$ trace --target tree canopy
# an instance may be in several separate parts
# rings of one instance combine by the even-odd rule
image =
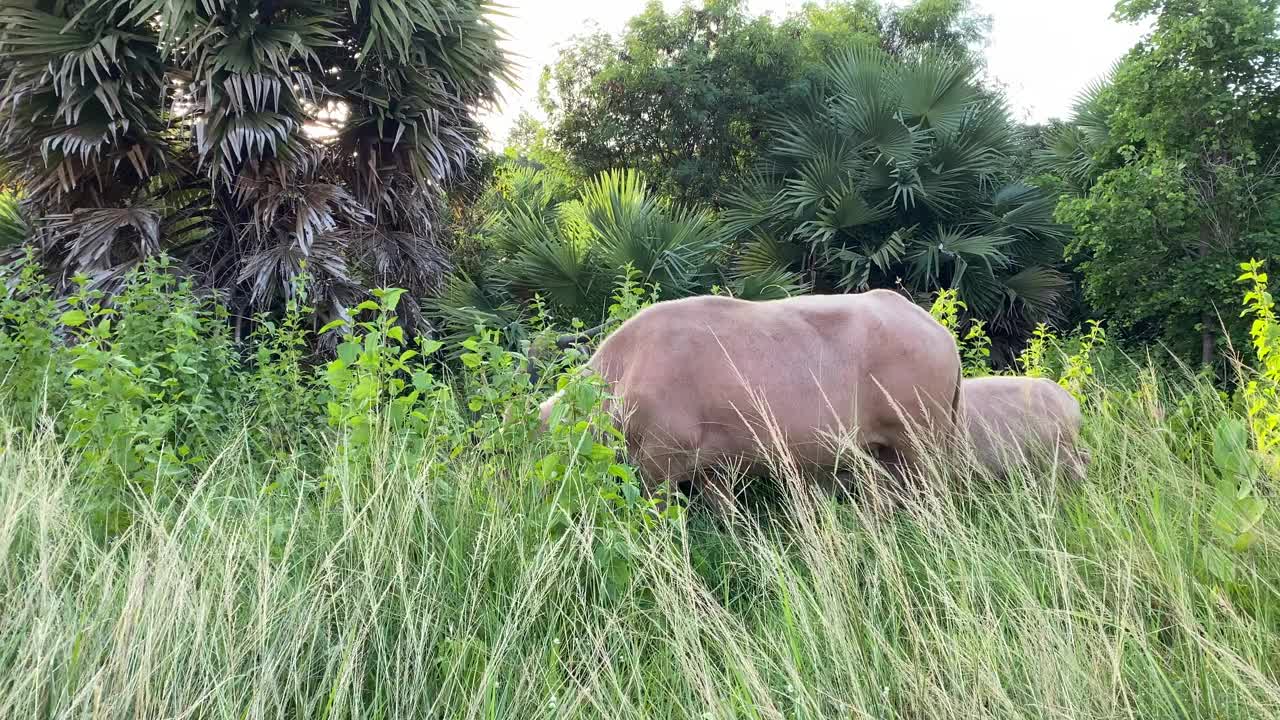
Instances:
[[[1091,305],[1138,339],[1161,340],[1184,356],[1212,363],[1224,338],[1216,331],[1225,320],[1229,328],[1242,329],[1233,311],[1239,291],[1231,284],[1241,258],[1275,256],[1279,250],[1275,194],[1280,185],[1280,52],[1276,0],[1124,0],[1117,5],[1117,16],[1129,20],[1153,17],[1153,31],[1121,60],[1108,81],[1085,93],[1073,119],[1051,136],[1049,158],[1068,188],[1076,192],[1059,207],[1059,217],[1074,226],[1078,237],[1070,249],[1083,277],[1085,294]]]
[[[545,71],[539,93],[552,138],[585,176],[615,167],[633,167],[650,177],[661,192],[685,201],[720,202],[723,189],[747,170],[767,137],[770,118],[803,98],[829,58],[838,51],[852,47],[879,47],[894,55],[925,48],[945,50],[964,57],[985,36],[988,20],[974,12],[968,0],[921,0],[901,8],[884,8],[870,0],[807,5],[783,21],[749,14],[744,0],[710,0],[669,13],[656,1],[633,19],[619,38],[597,32],[579,38]]]
[[[395,284],[420,293],[437,286],[448,263],[442,244],[442,188],[463,173],[481,133],[472,111],[492,99],[507,70],[485,0],[391,0],[387,2],[315,0],[19,0],[0,9],[0,71],[8,79],[0,96],[0,162],[4,183],[19,186],[43,258],[66,277],[80,272],[108,286],[142,258],[164,251],[209,285],[224,289],[237,312],[270,306],[304,265],[316,281],[311,298],[331,309],[351,301],[371,285]]]
[[[752,180],[730,198],[725,217],[731,233],[750,236],[734,263],[736,274],[747,275],[781,269],[823,291],[854,291],[903,283],[916,292],[954,286],[973,315],[990,322],[996,333],[1016,334],[1053,315],[1068,284],[1052,266],[1060,259],[1066,230],[1052,220],[1054,199],[1014,177],[1012,158],[1019,140],[1003,102],[978,88],[971,66],[939,53],[902,60],[874,47],[846,52],[830,64],[826,79],[808,99],[774,118],[773,141],[761,158]]]

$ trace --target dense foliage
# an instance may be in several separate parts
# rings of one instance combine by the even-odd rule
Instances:
[[[1054,266],[1067,231],[1052,219],[1053,198],[1011,176],[1010,159],[1018,139],[1004,104],[979,89],[971,68],[950,57],[932,54],[900,61],[876,49],[850,51],[831,62],[825,81],[808,101],[774,118],[773,141],[758,166],[753,180],[731,198],[725,217],[732,233],[750,235],[734,263],[737,273],[749,275],[779,269],[823,291],[855,291],[902,282],[918,293],[953,286],[972,313],[988,321],[991,330],[1002,335],[1026,334],[1037,322],[1052,318],[1068,284]]]
[[[139,260],[163,252],[173,255],[204,285],[222,288],[235,313],[276,306],[304,262],[315,280],[313,300],[330,314],[379,283],[395,283],[420,294],[437,287],[449,263],[444,251],[441,188],[461,173],[480,136],[473,109],[492,98],[506,71],[484,0],[259,2],[255,0],[72,0],[8,3],[0,13],[0,73],[7,79],[0,97],[0,184],[19,186],[41,260],[64,281],[82,272],[93,286],[112,290]]]
[[[848,47],[882,47],[895,55],[928,47],[964,54],[985,36],[986,22],[965,0],[924,0],[899,8],[886,8],[874,2],[837,2],[826,6],[808,5],[781,22],[748,13],[746,0],[712,0],[669,13],[656,1],[633,19],[619,38],[598,32],[577,39],[545,73],[540,92],[550,135],[580,173],[588,175],[619,167],[636,168],[652,179],[659,191],[681,200],[717,203],[725,187],[740,177],[768,139],[770,117],[802,99],[828,57]]]
[[[473,234],[474,243],[439,298],[430,304],[445,326],[465,337],[478,321],[503,330],[511,341],[525,340],[530,327],[557,321],[563,329],[575,318],[594,323],[600,321],[611,292],[618,283],[629,280],[662,293],[664,297],[679,297],[708,291],[717,280],[727,237],[721,224],[705,210],[681,206],[661,198],[640,174],[630,170],[605,172],[580,186],[572,179],[554,170],[508,165],[499,170],[498,181],[484,197],[485,221]]]
[[[1230,337],[1238,347],[1245,339],[1244,325],[1228,310],[1236,293],[1230,278],[1242,258],[1280,255],[1280,85],[1280,35],[1276,3],[1269,0],[1127,0],[1116,7],[1122,19],[1153,18],[1154,30],[1117,65],[1109,81],[1087,92],[1074,118],[1051,137],[1051,165],[1074,194],[1059,207],[1059,218],[1073,226],[1078,236],[1070,251],[1080,270],[1088,303],[1136,341],[1162,341],[1181,356],[1208,364],[1220,358]],[[1229,336],[1219,333],[1225,322]]]
[[[0,253],[15,259],[0,275],[0,718],[842,718],[1272,718],[1280,706],[1280,539],[1273,500],[1280,471],[1280,325],[1267,268],[1280,253],[1276,0],[1121,0],[1122,17],[1154,16],[1154,31],[1061,123],[1019,129],[977,71],[985,24],[965,0],[922,0],[893,9],[869,0],[808,4],[783,22],[748,17],[743,2],[715,0],[668,15],[654,2],[622,36],[577,42],[548,76],[551,124],[522,120],[505,159],[476,155],[473,110],[503,73],[486,1],[16,0],[0,9]],[[803,473],[782,436],[755,476],[727,468],[742,501],[727,517],[706,514],[696,486],[646,495],[599,380],[581,372],[582,348],[553,349],[555,336],[599,321],[601,339],[654,300],[707,292],[754,298],[904,284],[957,339],[966,378],[1007,373],[1056,381],[1080,402],[1091,463],[1084,479],[1014,461],[1008,477],[990,477],[965,442],[925,448],[911,489],[886,487],[882,467],[853,456],[838,476]],[[1206,314],[1221,315],[1242,354],[1219,375],[1169,372],[1114,340],[1164,340],[1186,355],[1222,344]],[[1058,264],[1066,240],[1087,300],[1105,315],[1068,334],[1051,324],[1078,310]],[[443,333],[411,333],[424,306]],[[537,404],[562,391],[545,429]]]
[[[681,502],[658,505],[643,498],[594,384],[564,372],[565,402],[549,434],[531,434],[532,408],[551,389],[529,387],[522,360],[485,331],[463,341],[456,373],[437,365],[440,343],[405,338],[394,317],[405,295],[389,289],[351,311],[357,322],[326,330],[340,337],[333,361],[308,366],[298,352],[309,344],[301,304],[239,344],[225,332],[224,310],[157,264],[129,277],[116,305],[104,308],[90,288],[61,310],[31,263],[21,265],[22,285],[0,304],[1,437],[0,636],[9,678],[0,689],[0,715],[68,714],[113,718],[164,716],[419,717],[554,717],[571,701],[581,717],[696,717],[708,707],[803,716],[1021,717],[1024,707],[1050,708],[1064,716],[1265,718],[1280,699],[1275,655],[1280,637],[1278,539],[1265,497],[1273,492],[1238,412],[1205,382],[1165,385],[1150,371],[1114,377],[1105,366],[1076,383],[1044,355],[1027,368],[1071,384],[1090,413],[1085,435],[1095,458],[1088,480],[1067,487],[1054,472],[994,484],[962,456],[934,456],[925,472],[930,492],[888,516],[874,512],[875,474],[855,463],[867,493],[836,503],[778,464],[775,486],[758,481],[742,516],[720,524]],[[1279,337],[1264,274],[1253,264],[1246,278],[1263,348]],[[1256,382],[1274,395],[1271,353]],[[1280,416],[1264,401],[1263,426]]]

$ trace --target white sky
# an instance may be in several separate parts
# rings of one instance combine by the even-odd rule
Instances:
[[[989,73],[1007,86],[1011,106],[1019,120],[1038,122],[1067,115],[1077,93],[1107,69],[1140,38],[1142,29],[1110,20],[1115,0],[974,0],[981,11],[992,16],[993,24],[986,53]],[[541,69],[556,59],[557,48],[593,20],[603,29],[616,34],[624,28],[627,20],[642,10],[647,0],[503,0],[507,16],[499,20],[510,37],[507,46],[517,64],[518,87],[506,90],[504,104],[496,111],[483,115],[494,146],[501,149],[514,119],[525,109],[540,117],[535,96]],[[749,0],[751,11],[780,17],[801,6],[804,0]],[[669,11],[679,8],[682,0],[662,0]]]

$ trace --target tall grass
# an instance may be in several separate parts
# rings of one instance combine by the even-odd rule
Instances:
[[[721,524],[694,508],[684,519],[647,528],[620,521],[597,504],[569,516],[551,499],[572,494],[572,472],[550,483],[535,480],[551,439],[457,452],[376,435],[359,455],[335,449],[324,474],[254,460],[254,426],[232,438],[178,500],[137,497],[133,521],[121,535],[105,541],[84,520],[87,489],[69,452],[52,433],[8,435],[0,465],[0,718],[24,718],[1263,718],[1280,716],[1280,532],[1264,521],[1251,548],[1234,556],[1234,580],[1224,584],[1203,566],[1215,472],[1208,439],[1216,419],[1229,411],[1204,383],[1161,399],[1089,381],[1086,435],[1094,460],[1084,484],[1059,484],[1056,473],[1021,476],[1011,483],[944,483],[892,514],[810,492],[796,477],[765,508]],[[937,456],[937,475],[967,474]]]

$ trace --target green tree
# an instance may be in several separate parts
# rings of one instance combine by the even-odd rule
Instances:
[[[709,0],[704,7],[687,6],[669,15],[658,2],[652,2],[643,13],[633,18],[621,39],[598,33],[581,39],[563,53],[556,64],[545,71],[542,87],[543,104],[555,139],[586,176],[617,167],[635,167],[653,179],[660,190],[686,201],[713,199],[723,179],[735,176],[744,166],[767,113],[797,96],[792,82],[798,73],[795,49],[767,18],[750,18],[743,0]]]
[[[297,0],[15,0],[0,10],[0,70],[8,79],[0,98],[0,183],[20,186],[42,257],[65,276],[82,272],[107,285],[142,259],[161,252],[175,255],[205,284],[225,290],[237,313],[274,305],[305,262],[316,283],[311,299],[331,312],[373,285],[394,284],[424,293],[438,284],[447,265],[442,238],[443,187],[463,175],[480,135],[473,110],[491,99],[507,70],[485,0],[379,1]]]
[[[585,176],[616,167],[634,167],[650,177],[660,191],[684,201],[719,202],[723,190],[746,172],[767,136],[771,116],[801,100],[833,53],[856,46],[880,46],[893,55],[924,49],[945,50],[964,57],[985,34],[988,20],[974,12],[969,0],[920,0],[905,7],[886,9],[870,0],[809,4],[781,22],[750,15],[745,0],[705,0],[669,14],[658,1],[632,20],[620,38],[597,32],[577,39],[544,74],[540,94],[552,138]]]
[[[1154,30],[1119,62],[1109,82],[1091,90],[1077,107],[1076,117],[1052,136],[1050,156],[1071,195],[1059,207],[1059,219],[1074,225],[1078,237],[1070,249],[1083,277],[1086,297],[1095,309],[1114,319],[1136,339],[1160,339],[1184,356],[1211,365],[1221,344],[1220,319],[1234,329],[1237,290],[1232,285],[1238,263],[1251,256],[1274,256],[1279,249],[1273,199],[1280,175],[1280,43],[1276,0],[1124,0],[1117,5],[1117,17],[1133,21],[1153,16]]]
[[[564,178],[579,181],[586,180],[579,173],[578,168],[557,145],[548,127],[527,112],[523,112],[517,118],[508,136],[504,153],[506,159],[516,165],[526,166],[535,169],[549,169]]]
[[[1004,104],[976,85],[972,68],[948,56],[928,54],[914,59],[896,59],[878,48],[847,52],[831,63],[827,79],[808,101],[776,117],[772,144],[763,157],[753,180],[731,198],[725,216],[730,232],[746,239],[734,263],[734,272],[745,276],[782,268],[824,290],[853,291],[903,282],[916,293],[953,286],[971,313],[1002,336],[1017,335],[1053,315],[1068,284],[1052,266],[1061,258],[1065,229],[1052,220],[1053,197],[1019,181],[1011,172],[1018,136]]]

